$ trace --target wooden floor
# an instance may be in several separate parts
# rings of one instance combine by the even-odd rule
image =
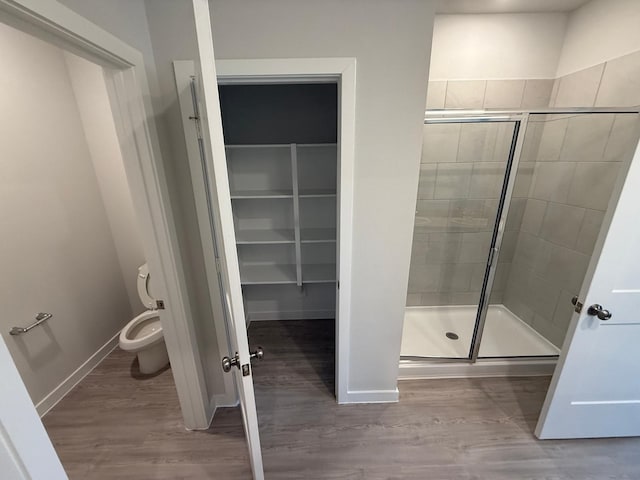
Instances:
[[[400,403],[390,404],[337,406],[333,396],[333,327],[330,321],[298,322],[255,322],[250,328],[250,344],[264,347],[265,359],[254,370],[266,479],[417,479],[423,480],[610,479],[640,479],[640,439],[538,441],[531,435],[548,383],[548,377],[463,379],[400,382]],[[151,378],[140,378],[131,356],[117,349],[43,420],[71,479],[250,479],[250,474],[239,409],[220,409],[209,432],[186,432],[182,426],[177,398],[169,370]]]

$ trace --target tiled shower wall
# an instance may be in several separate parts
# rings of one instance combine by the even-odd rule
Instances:
[[[504,123],[469,124],[442,124],[424,126],[425,130],[410,272],[408,305],[474,304],[478,302],[500,193],[514,127]],[[495,298],[500,300],[508,265],[501,265],[494,291]],[[510,242],[515,241],[515,235],[510,235]]]
[[[525,200],[524,211],[510,211],[514,223],[519,221],[518,235],[502,303],[524,321],[557,346],[561,346],[572,312],[571,298],[579,292],[621,164],[633,153],[634,142],[637,138],[638,119],[635,115],[584,114],[571,116],[557,115],[531,117],[525,141],[526,153],[518,171],[519,182],[522,187],[529,186]]]
[[[630,115],[533,116],[522,155],[491,301],[504,304],[556,345],[561,345],[571,314],[570,299],[580,288],[620,165],[633,151],[638,133],[637,117]],[[423,151],[407,305],[477,304],[479,297],[480,275],[487,255],[489,219],[495,216],[496,197],[484,198],[481,210],[479,200],[468,188],[474,180],[474,167],[486,162],[497,166],[506,159],[501,154],[489,159],[457,159],[458,150],[469,151],[461,132],[468,125],[425,125],[425,143]],[[640,106],[640,51],[554,80],[431,81],[429,85],[427,109],[443,108],[528,109],[543,107]],[[478,220],[474,232],[442,231],[442,226],[455,224],[456,208],[464,202],[475,207],[472,214]],[[459,186],[447,199],[440,198],[436,191],[440,170],[451,173],[448,183]],[[497,181],[498,170],[494,169],[492,181]],[[452,162],[473,165],[452,166]],[[439,223],[441,231],[433,231]]]

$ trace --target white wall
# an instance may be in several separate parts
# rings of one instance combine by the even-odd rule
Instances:
[[[127,181],[110,105],[102,68],[69,52],[63,52],[74,94],[80,115],[85,136],[105,208],[124,282],[128,294],[132,312],[135,316],[145,310],[137,291],[137,268],[145,262],[138,224],[133,209],[133,204]]]
[[[433,44],[430,71],[430,80],[444,80],[537,79],[554,78],[563,41],[567,19],[567,13],[545,13],[543,14],[483,14],[437,15],[434,23]]]
[[[242,2],[212,1],[214,48],[219,59],[246,58],[357,57],[356,142],[353,263],[349,391],[394,391],[396,387],[399,353],[407,286],[411,240],[421,147],[423,108],[425,101],[434,2],[418,0],[400,2],[353,0],[348,2],[329,0],[321,2],[284,0],[263,1],[249,0]]]
[[[109,225],[62,51],[39,40],[0,24],[0,133],[0,222],[3,234],[0,256],[0,301],[3,311],[0,321],[0,330],[34,402],[39,402],[119,332],[132,315]],[[11,336],[7,333],[13,325],[24,326],[32,322],[35,314],[41,311],[50,312],[55,316],[45,324],[21,336]]]
[[[557,77],[566,75],[636,51],[640,50],[640,3],[636,0],[593,0],[571,13],[568,23],[564,44],[557,69]]]

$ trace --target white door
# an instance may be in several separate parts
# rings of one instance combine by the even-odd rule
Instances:
[[[199,110],[205,154],[209,168],[205,174],[210,196],[211,220],[217,235],[221,277],[228,317],[229,342],[231,346],[229,356],[234,365],[230,367],[236,380],[254,479],[260,480],[264,478],[251,366],[252,355],[249,351],[233,220],[219,100],[209,9],[207,0],[193,0],[195,23],[200,61],[201,95],[203,102]]]
[[[0,478],[8,480],[36,480],[40,479],[63,480],[67,477],[48,436],[42,424],[24,384],[2,337],[0,335],[0,393],[0,451]]]
[[[609,209],[584,283],[579,301],[584,304],[581,313],[574,314],[562,351],[536,430],[536,435],[542,439],[640,436],[640,187],[640,150],[637,149],[624,183],[614,191],[614,197],[621,190],[617,206]],[[603,307],[598,317],[598,307],[589,308],[594,305]],[[612,220],[606,231],[607,218]]]

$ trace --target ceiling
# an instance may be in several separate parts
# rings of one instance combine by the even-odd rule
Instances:
[[[436,13],[441,14],[467,14],[490,13],[537,13],[560,12],[568,12],[572,11],[591,0],[439,0],[436,9]]]

